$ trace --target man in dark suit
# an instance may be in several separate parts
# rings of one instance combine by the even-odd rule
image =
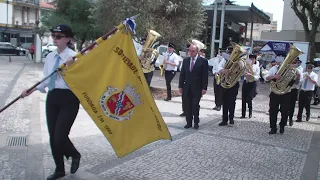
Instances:
[[[197,129],[199,128],[199,111],[200,107],[199,103],[201,98],[206,92],[208,84],[208,61],[204,58],[203,58],[198,55],[199,49],[197,46],[192,44],[189,48],[190,57],[184,58],[179,79],[179,90],[185,97],[186,115],[186,119],[187,123],[183,128],[192,128],[192,120],[194,120],[194,128]]]

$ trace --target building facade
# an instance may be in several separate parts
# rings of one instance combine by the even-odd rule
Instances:
[[[23,44],[30,44],[34,42],[34,29],[39,19],[40,8],[40,4],[39,0],[0,0],[0,42],[9,42],[15,45],[19,46]]]
[[[290,41],[299,41],[308,42],[307,38],[306,40],[304,29],[300,19],[297,16],[291,7],[291,1],[293,0],[284,0],[283,18],[282,25],[282,30],[279,32],[277,32],[263,31],[261,35],[261,39],[273,40]],[[316,48],[317,56],[319,56],[320,54],[320,33],[317,33],[316,38]],[[320,27],[318,27],[318,32],[320,29]]]
[[[270,18],[271,23],[269,24],[261,24],[255,23],[253,24],[252,39],[255,40],[261,39],[261,33],[264,31],[277,31],[277,21],[274,21],[273,18],[273,14],[271,13],[265,12]],[[248,24],[247,29],[247,34],[249,38],[251,34],[250,35],[251,28],[251,24]]]

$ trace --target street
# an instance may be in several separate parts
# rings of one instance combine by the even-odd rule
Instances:
[[[112,147],[82,107],[72,128],[69,137],[82,156],[79,170],[73,176],[69,172],[71,161],[65,160],[67,176],[62,180],[101,180],[105,179],[116,180],[237,180],[249,180],[253,179],[266,180],[272,179],[281,180],[313,180],[320,179],[320,124],[318,120],[320,106],[311,106],[311,118],[309,122],[305,122],[305,113],[301,123],[295,122],[292,127],[286,126],[284,134],[269,135],[269,84],[258,84],[258,94],[253,101],[253,118],[240,119],[241,113],[241,85],[237,97],[235,119],[235,126],[218,127],[221,120],[222,111],[214,111],[213,76],[209,76],[209,85],[207,93],[200,101],[200,130],[184,129],[185,119],[179,116],[181,112],[181,97],[175,97],[170,101],[156,100],[157,105],[168,127],[173,139],[172,141],[162,140],[150,144],[123,158],[118,158],[113,151]],[[37,91],[30,96],[19,100],[0,114],[0,180],[32,180],[43,179],[53,172],[55,167],[51,153],[45,115],[45,105],[46,95]],[[18,96],[25,89],[30,87],[42,78],[42,64],[36,64],[22,56],[13,56],[10,63],[8,57],[0,56],[0,103],[2,107]],[[165,88],[165,82],[164,77],[160,77],[158,69],[156,70],[151,83],[153,87]],[[172,83],[173,89],[178,89],[179,74],[177,74]],[[18,139],[18,141],[10,144],[10,139]],[[296,105],[295,118],[298,110]],[[26,138],[26,143],[20,140]]]

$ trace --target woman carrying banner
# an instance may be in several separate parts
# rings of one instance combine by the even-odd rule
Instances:
[[[70,140],[68,136],[71,128],[77,115],[79,108],[79,100],[69,89],[65,82],[60,75],[55,74],[28,93],[27,90],[22,91],[21,98],[29,95],[36,90],[38,90],[43,93],[46,93],[45,87],[49,89],[46,101],[46,115],[52,153],[56,166],[55,172],[46,179],[49,180],[54,180],[65,176],[64,157],[65,155],[67,159],[71,156],[72,160],[70,171],[72,174],[76,172],[79,167],[81,155],[76,149]],[[74,60],[70,60],[76,53],[68,47],[71,42],[73,35],[72,29],[66,25],[59,25],[55,28],[50,30],[54,41],[54,45],[56,45],[58,49],[47,55],[44,67],[44,76],[48,76],[53,71],[63,64],[71,64]]]

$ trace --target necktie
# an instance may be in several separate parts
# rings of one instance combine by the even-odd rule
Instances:
[[[59,72],[55,73],[50,77],[50,78],[48,86],[50,92],[52,89],[54,89],[55,85],[55,81],[57,77],[57,73]],[[59,67],[59,63],[60,59],[61,59],[59,55],[56,55],[55,60],[56,60],[52,71],[53,71]]]
[[[306,89],[308,80],[307,77],[304,81],[303,88]]]
[[[194,58],[191,58],[191,62],[190,71],[191,73],[194,65]]]

